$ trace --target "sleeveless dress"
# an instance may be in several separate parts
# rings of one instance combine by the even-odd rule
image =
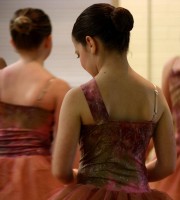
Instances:
[[[80,143],[81,157],[77,178],[77,184],[70,184],[50,198],[50,200],[170,200],[170,197],[164,193],[155,190],[151,190],[148,185],[147,173],[145,165],[145,160],[146,150],[156,124],[152,121],[139,122],[111,121],[110,119],[101,95],[97,85],[95,79],[92,80],[81,86],[83,92],[85,96],[94,119],[97,125],[82,125],[79,142]],[[155,89],[155,100],[157,94]],[[155,112],[156,110],[156,104],[155,106]]]
[[[51,151],[52,135],[54,120],[54,113],[50,111],[37,107],[17,105],[6,103],[1,101],[0,104],[0,200],[47,200],[49,196],[62,186],[58,180],[51,174]],[[38,99],[39,105],[51,81],[50,79]]]
[[[172,107],[172,114],[174,121],[175,126],[176,142],[177,155],[176,168],[175,172],[171,175],[164,179],[160,181],[151,183],[151,187],[153,188],[157,188],[159,190],[167,192],[173,199],[174,200],[180,200],[180,94],[180,71],[176,71],[172,70],[169,79],[169,89],[171,97]]]

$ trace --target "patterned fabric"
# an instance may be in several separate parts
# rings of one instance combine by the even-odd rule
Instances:
[[[58,188],[62,186],[56,178],[52,176],[51,171],[51,159],[50,155],[51,153],[52,133],[54,121],[53,120],[53,112],[48,111],[37,107],[33,107],[16,105],[0,102],[0,200],[47,200],[50,195]]]
[[[53,113],[40,108],[20,106],[16,106],[9,104],[0,102],[0,156],[9,156],[30,155],[34,155],[32,154],[39,155],[43,154],[46,155],[50,155],[50,149],[52,137]]]
[[[148,144],[152,136],[155,125],[153,121],[139,122],[131,122],[111,121],[108,114],[97,85],[95,79],[92,79],[91,81],[81,86],[92,114],[97,124],[95,125],[82,125],[80,136],[80,147],[82,156],[80,162],[77,179],[77,184],[68,186],[63,190],[52,197],[51,200],[77,200],[75,199],[82,200],[137,200],[171,200],[166,194],[149,188],[147,177],[147,173],[145,165],[145,157]]]
[[[172,107],[172,113],[175,125],[176,137],[177,157],[176,165],[176,169],[174,173],[166,178],[160,181],[151,183],[151,187],[163,191],[167,192],[173,199],[174,200],[180,200],[180,71],[176,71],[176,72],[172,70],[169,79],[169,89],[171,97]]]

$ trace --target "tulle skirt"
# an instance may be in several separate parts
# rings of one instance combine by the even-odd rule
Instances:
[[[180,154],[177,159],[176,166],[176,170],[173,174],[162,180],[157,182],[150,183],[151,188],[153,188],[167,193],[171,196],[173,200],[180,200]]]
[[[150,190],[149,192],[137,193],[129,193],[121,191],[115,191],[109,190],[104,187],[99,188],[95,186],[91,185],[86,185],[76,184],[78,185],[74,185],[66,186],[65,188],[54,195],[49,199],[47,200],[172,200],[168,195],[162,192],[155,190]]]
[[[58,190],[60,190],[63,186],[51,173],[51,161],[49,156],[40,156],[34,155],[36,156],[28,156],[6,157],[0,157],[0,200],[47,200],[53,194]]]

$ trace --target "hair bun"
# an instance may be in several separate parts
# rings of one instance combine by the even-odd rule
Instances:
[[[114,9],[111,14],[111,18],[114,25],[119,32],[127,32],[131,31],[133,27],[134,21],[132,14],[126,9],[121,7],[118,7]]]
[[[14,21],[14,29],[18,32],[23,34],[27,34],[28,35],[32,29],[32,23],[31,19],[25,16],[21,16],[17,17]]]

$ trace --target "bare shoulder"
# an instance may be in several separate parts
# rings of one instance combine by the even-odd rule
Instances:
[[[53,83],[54,87],[56,87],[58,89],[67,91],[71,88],[68,82],[64,80],[59,78],[55,78],[54,80],[53,78]]]
[[[163,73],[169,74],[169,72],[170,72],[172,68],[175,63],[176,62],[180,63],[180,56],[176,56],[171,58],[164,64],[163,71]]]
[[[83,107],[84,103],[84,97],[82,91],[80,87],[76,87],[71,89],[65,94],[65,95],[62,105],[62,107],[67,108],[67,106],[69,111],[70,109],[72,113],[79,113],[80,116],[81,110],[82,110],[84,106]]]
[[[73,102],[73,103],[77,102],[78,104],[82,101],[83,95],[82,91],[80,87],[74,87],[76,88],[72,88],[66,93],[65,98],[66,101]]]
[[[167,62],[165,62],[165,65],[168,65],[172,63],[176,60],[179,60],[180,58],[180,56],[175,56],[167,60]]]
[[[170,113],[169,107],[167,101],[161,88],[157,86],[156,85],[157,95],[157,104],[158,118],[160,118],[163,114],[164,113],[168,113],[166,112]]]
[[[153,91],[154,95],[153,93],[154,97],[154,101],[153,102],[154,106],[156,106],[157,110],[157,119],[160,118],[164,111],[168,109],[168,105],[162,90],[159,86],[151,82],[149,82],[150,86],[149,84],[149,90],[152,91]]]
[[[54,79],[53,78],[49,88],[50,93],[54,98],[56,103],[57,101],[60,106],[66,94],[71,88],[69,84],[64,80],[57,78]]]
[[[141,84],[142,89],[149,98],[151,103],[152,103],[152,106],[157,109],[157,113],[156,117],[157,121],[161,118],[162,114],[168,109],[169,109],[167,103],[167,102],[164,95],[162,90],[159,86],[148,80],[142,77],[139,81],[140,86]]]

